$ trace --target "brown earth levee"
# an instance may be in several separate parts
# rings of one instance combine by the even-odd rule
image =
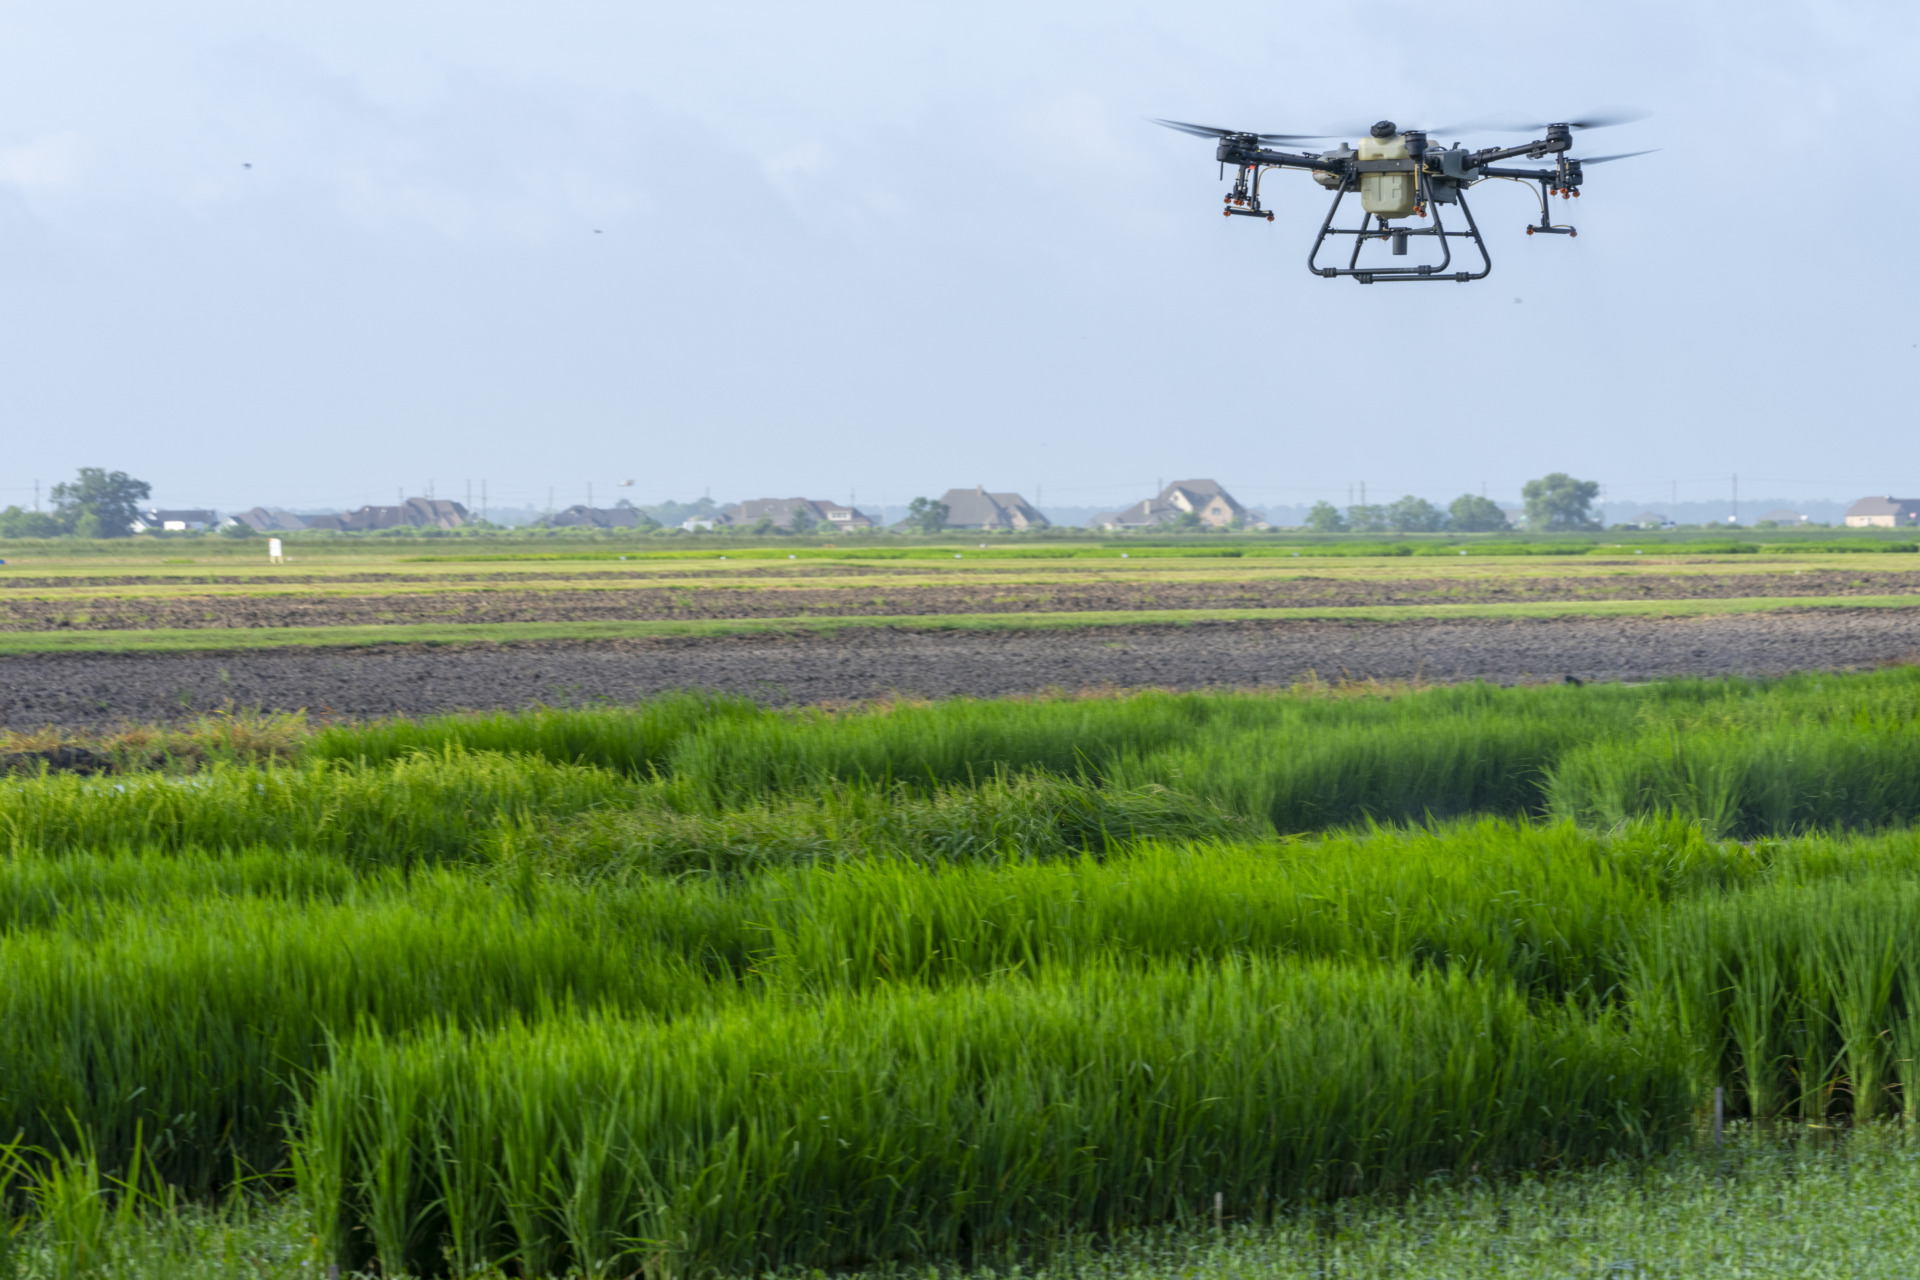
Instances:
[[[1007,631],[859,627],[819,633],[493,646],[287,649],[175,654],[50,654],[0,658],[0,723],[10,728],[107,726],[128,721],[170,721],[226,706],[356,717],[635,699],[677,687],[726,690],[781,704],[908,694],[990,696],[1102,686],[1188,688],[1285,685],[1308,677],[1520,681],[1543,679],[1640,680],[1669,676],[1853,669],[1912,659],[1920,649],[1920,609],[1822,609],[1715,617],[1234,622]]]
[[[857,588],[660,586],[641,588],[495,589],[362,595],[307,594],[75,599],[0,598],[0,631],[265,628],[361,625],[749,619],[804,617],[912,617],[928,615],[1495,603],[1871,595],[1920,593],[1920,577],[1910,573],[1811,571],[1762,575],[1633,574],[1616,576],[1370,581],[1314,577],[1178,583],[1132,581],[899,587],[882,583]]]

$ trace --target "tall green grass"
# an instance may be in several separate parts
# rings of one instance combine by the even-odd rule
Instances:
[[[1743,838],[1825,828],[1876,828],[1920,818],[1920,726],[1910,722],[1842,723],[1829,720],[1768,726],[1718,725],[1691,730],[1676,726],[1624,743],[1596,744],[1570,752],[1554,767],[1549,788],[1552,811],[1580,822],[1605,825],[1652,815],[1668,815],[1699,823],[1712,832]]]
[[[443,755],[449,750],[505,752],[565,764],[589,765],[641,778],[664,766],[672,749],[685,736],[710,723],[759,720],[770,715],[748,700],[719,694],[685,692],[664,694],[632,706],[601,706],[435,716],[417,720],[401,718],[327,727],[313,735],[303,750],[307,758],[387,764],[418,754]]]
[[[652,914],[630,899],[619,913],[599,911],[585,895],[571,895],[565,909],[547,910],[539,892],[499,892],[444,873],[420,873],[404,893],[387,884],[324,906],[239,897],[126,914],[112,933],[25,932],[0,939],[0,1129],[48,1151],[92,1141],[109,1169],[124,1169],[140,1133],[165,1179],[195,1193],[226,1185],[238,1167],[269,1171],[283,1164],[284,1117],[300,1079],[327,1060],[330,1041],[364,1027],[405,1028],[428,1020],[492,1026],[513,1012],[532,1016],[576,1006],[672,1013],[724,999],[751,938],[736,937],[732,957],[717,970],[702,949],[723,933],[687,893]]]
[[[658,789],[631,808],[602,808],[565,820],[528,815],[500,828],[482,847],[481,858],[504,865],[533,864],[541,874],[590,883],[623,882],[637,876],[714,876],[735,878],[777,868],[888,859],[928,866],[963,863],[987,864],[1098,855],[1135,841],[1226,838],[1250,834],[1252,827],[1211,803],[1160,787],[1102,787],[1055,775],[997,773],[975,785],[945,785],[929,790],[904,786],[836,783],[719,810],[700,802],[677,804],[684,791],[675,784]]]
[[[1609,842],[1565,825],[1541,830],[1484,820],[1444,831],[1380,832],[1296,844],[1139,846],[1104,861],[952,866],[933,871],[893,860],[762,876],[740,895],[749,917],[765,922],[768,950],[759,970],[788,985],[830,991],[903,983],[942,984],[1006,974],[1182,957],[1203,964],[1256,955],[1375,961],[1413,971],[1434,968],[1497,976],[1541,997],[1608,996],[1621,978],[1636,927],[1713,864],[1736,875],[1743,861],[1672,829],[1649,828]]]
[[[209,898],[256,896],[298,903],[338,901],[364,883],[354,869],[330,854],[270,847],[208,853],[198,850],[168,858],[154,858],[130,847],[100,852],[28,853],[0,858],[0,934],[56,927],[69,934],[96,934],[115,929],[126,913],[166,905],[176,907]]]
[[[115,778],[52,775],[0,780],[0,850],[51,853],[127,848],[166,853],[192,847],[238,849],[270,844],[327,852],[359,865],[402,865],[464,856],[486,832],[504,821],[534,813],[558,815],[631,801],[634,785],[604,770],[450,747],[440,754],[410,756],[386,765],[316,762],[293,768],[258,770],[222,765],[192,776],[136,774]]]
[[[1221,966],[1099,967],[1055,979],[744,1008],[678,1024],[556,1019],[480,1037],[457,1032],[355,1040],[317,1083],[296,1144],[298,1179],[339,1262],[397,1273],[508,1263],[527,1274],[733,1271],[979,1254],[1019,1237],[1112,1229],[1203,1213],[1217,1191],[1264,1214],[1288,1201],[1412,1183],[1439,1170],[1534,1168],[1658,1148],[1686,1108],[1685,1080],[1672,1047],[1608,1024],[1531,1010],[1510,989],[1457,975],[1415,978],[1362,966],[1249,963]]]
[[[1908,875],[1868,875],[1844,879],[1767,885],[1743,894],[1706,898],[1677,909],[1641,942],[1634,997],[1646,1018],[1668,1021],[1699,1053],[1698,1080],[1732,1085],[1737,1107],[1760,1119],[1792,1114],[1818,1122],[1838,1113],[1859,1122],[1892,1112],[1912,1121],[1920,1112],[1920,909],[1920,884]]]
[[[398,1031],[427,1021],[474,1027],[568,1005],[668,1015],[748,996],[784,1003],[886,986],[955,985],[999,975],[1269,957],[1384,961],[1407,971],[1446,969],[1509,980],[1539,997],[1606,994],[1625,925],[1674,889],[1676,853],[1667,837],[1605,842],[1567,827],[1543,832],[1488,823],[1452,836],[1417,832],[1287,846],[1150,847],[1070,862],[958,864],[936,875],[909,859],[796,867],[749,877],[548,881],[530,861],[496,863],[486,879],[450,869],[366,873],[346,883],[305,866],[290,870],[286,895],[255,861],[200,854],[112,861],[119,882],[95,887],[107,909],[83,910],[85,881],[64,915],[1,938],[0,1127],[50,1149],[89,1134],[109,1168],[119,1168],[141,1127],[169,1179],[200,1190],[221,1183],[237,1158],[255,1169],[278,1166],[282,1115],[302,1074],[326,1062],[329,1043],[369,1025]],[[122,896],[137,869],[168,866],[201,895]],[[40,862],[43,871],[85,864],[78,856]]]

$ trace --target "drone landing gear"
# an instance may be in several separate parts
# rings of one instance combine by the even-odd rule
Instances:
[[[1530,236],[1536,234],[1562,234],[1572,237],[1577,237],[1577,231],[1573,226],[1551,224],[1549,220],[1549,200],[1556,193],[1564,199],[1579,196],[1578,187],[1565,187],[1555,188],[1543,179],[1540,192],[1541,215],[1539,225],[1528,225],[1525,232]]]
[[[1462,190],[1455,196],[1468,226],[1466,230],[1446,230],[1423,174],[1419,208],[1432,214],[1433,226],[1412,228],[1391,226],[1385,217],[1379,218],[1379,227],[1373,227],[1374,215],[1364,215],[1359,229],[1337,228],[1332,225],[1344,196],[1356,186],[1350,177],[1336,189],[1334,199],[1309,258],[1309,270],[1328,279],[1349,275],[1364,285],[1377,282],[1449,280],[1462,283],[1487,277],[1491,269],[1490,257]],[[1393,256],[1405,256],[1412,237],[1432,237],[1439,241],[1443,256],[1441,263],[1400,267],[1358,268],[1358,256],[1368,239],[1388,239]],[[1319,266],[1316,259],[1330,236],[1354,236],[1354,246],[1347,267]],[[1452,258],[1450,241],[1454,238],[1471,239],[1483,263],[1477,272],[1448,270]]]

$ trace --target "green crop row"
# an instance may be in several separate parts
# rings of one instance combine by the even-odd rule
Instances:
[[[111,1168],[127,1160],[139,1133],[168,1181],[202,1190],[222,1183],[236,1163],[268,1170],[280,1165],[285,1113],[306,1073],[325,1068],[335,1038],[431,1025],[483,1027],[569,1007],[668,1017],[749,1000],[803,1004],[888,987],[947,988],[999,977],[1129,968],[1174,960],[1205,967],[1252,958],[1337,961],[1481,975],[1538,1002],[1604,1009],[1672,982],[1647,978],[1641,952],[1658,923],[1689,903],[1752,887],[1791,893],[1862,874],[1898,878],[1920,867],[1920,837],[1816,839],[1753,848],[1705,840],[1687,824],[1653,824],[1612,835],[1487,821],[1447,828],[1258,844],[1147,844],[1082,859],[931,865],[898,857],[792,865],[738,877],[554,878],[550,862],[522,856],[485,869],[376,870],[345,886],[299,867],[273,880],[258,853],[149,859],[176,871],[181,893],[128,895],[125,858],[111,862],[117,876],[65,882],[65,912],[0,937],[0,1026],[0,1127],[51,1150],[88,1136]],[[83,858],[16,857],[11,878],[38,886]]]
[[[1560,815],[1600,826],[1665,813],[1738,836],[1901,823],[1920,815],[1920,772],[1910,767],[1920,732],[1920,669],[1900,668],[1864,676],[1681,682],[1643,688],[1449,686],[1390,696],[1333,697],[1318,693],[1139,695],[1124,698],[894,704],[845,712],[779,712],[721,699],[674,697],[641,706],[386,722],[319,732],[296,767],[216,764],[194,775],[32,776],[0,780],[0,848],[77,851],[294,846],[369,866],[470,857],[508,828],[580,846],[559,819],[586,814],[617,844],[621,813],[644,812],[628,850],[656,849],[663,868],[755,861],[747,846],[788,847],[781,861],[852,832],[878,832],[903,795],[1000,788],[990,803],[962,802],[974,819],[997,813],[973,844],[1033,822],[1065,834],[1048,847],[1084,848],[1091,833],[1114,826],[1130,837],[1201,832],[1209,820],[1173,791],[1282,832],[1479,813]],[[1041,774],[1078,781],[1075,793],[1007,790],[1007,779]],[[935,828],[957,819],[910,810]]]
[[[1201,1211],[1217,1191],[1267,1212],[1295,1200],[1411,1183],[1442,1170],[1529,1168],[1658,1148],[1689,1104],[1677,1049],[1606,1021],[1532,1012],[1512,991],[1458,974],[1420,978],[1365,967],[1249,961],[1209,967],[1094,968],[1040,979],[735,1010],[680,1022],[556,1019],[479,1036],[448,1030],[398,1041],[370,1034],[345,1047],[305,1108],[294,1155],[301,1185],[335,1258],[393,1273],[508,1263],[529,1274],[734,1271],[969,1255],[1024,1237],[1115,1229]]]

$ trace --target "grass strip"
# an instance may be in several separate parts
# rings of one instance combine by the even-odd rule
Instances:
[[[171,629],[108,631],[13,632],[0,634],[0,656],[76,652],[219,652],[285,648],[574,642],[672,637],[746,636],[881,627],[918,631],[1012,631],[1253,621],[1400,621],[1466,619],[1539,619],[1593,617],[1704,617],[1827,608],[1920,609],[1920,596],[1907,594],[1686,600],[1532,602],[1484,604],[1115,611],[789,618],[388,625],[325,627]]]

